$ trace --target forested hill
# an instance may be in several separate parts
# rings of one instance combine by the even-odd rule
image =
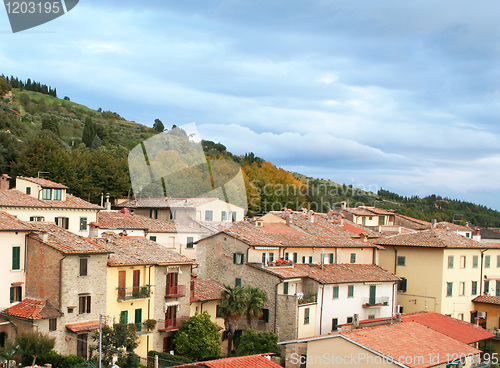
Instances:
[[[94,110],[73,102],[69,97],[57,98],[56,88],[34,81],[11,77],[7,79],[0,77],[0,173],[6,173],[10,175],[37,176],[39,172],[48,172],[45,177],[69,186],[72,193],[98,204],[102,193],[109,193],[114,198],[129,195],[131,190],[127,160],[129,151],[138,144],[165,129],[164,124],[157,118],[151,128],[124,119],[118,113],[100,109]],[[500,226],[500,213],[483,206],[433,195],[424,198],[414,197],[407,198],[384,190],[372,193],[330,181],[311,178],[281,169],[251,153],[240,156],[228,152],[223,144],[203,140],[204,149],[209,157],[229,159],[239,163],[243,170],[246,184],[250,215],[265,213],[271,210],[278,210],[285,206],[293,209],[310,208],[316,211],[325,212],[339,205],[340,201],[347,201],[349,206],[366,205],[395,210],[399,213],[429,221],[433,218],[463,224],[467,222],[482,226]]]

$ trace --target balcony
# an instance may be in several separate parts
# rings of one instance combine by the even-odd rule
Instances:
[[[297,293],[298,299],[298,303],[299,305],[303,304],[312,303],[316,303],[317,301],[317,294],[309,294],[301,295],[301,293]]]
[[[151,285],[144,285],[146,286],[141,286],[125,288],[119,287],[117,288],[118,294],[117,300],[120,301],[130,300],[135,299],[142,299],[149,298],[151,294]]]
[[[363,305],[361,305],[365,308],[371,308],[384,306],[388,306],[389,304],[389,297],[380,297],[378,298],[364,298],[363,301]]]
[[[166,288],[166,292],[165,296],[166,298],[173,297],[184,297],[186,294],[186,286],[184,285],[178,285],[176,286],[167,286]]]
[[[182,325],[182,321],[188,319],[188,317],[183,317],[179,318],[176,318],[164,320],[158,320],[157,324],[158,330],[158,331],[163,332],[168,331],[179,330]]]

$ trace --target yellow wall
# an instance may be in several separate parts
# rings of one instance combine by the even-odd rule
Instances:
[[[306,304],[298,305],[298,322],[297,320],[298,331],[297,338],[311,337],[315,335],[316,327],[316,319],[317,303],[310,303]],[[307,324],[304,323],[305,319],[305,310],[309,308],[309,323]]]

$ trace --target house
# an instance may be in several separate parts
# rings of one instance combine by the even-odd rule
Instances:
[[[24,298],[25,290],[25,269],[26,245],[25,238],[27,234],[33,230],[29,225],[22,222],[6,212],[0,211],[0,241],[2,245],[0,249],[1,268],[3,272],[0,278],[0,303],[1,309],[6,308],[14,303],[19,302]]]
[[[0,210],[8,213],[23,221],[41,221],[54,222],[59,226],[81,236],[88,236],[89,232],[88,223],[96,221],[98,212],[103,208],[67,193],[68,187],[42,178],[16,177],[16,187],[13,189],[8,189],[8,177],[4,174],[0,180]]]
[[[394,223],[395,225],[414,230],[426,230],[430,229],[432,225],[431,222],[426,221],[407,216],[396,213],[394,213],[395,219]]]
[[[457,233],[458,234],[472,239],[473,237],[474,231],[470,227],[452,223],[444,221],[440,222],[435,223],[435,228],[440,229],[452,231]],[[476,240],[480,241],[481,240],[475,239]]]
[[[414,312],[423,310],[441,313],[460,319],[474,322],[475,317],[473,305],[471,299],[482,294],[483,290],[494,295],[496,290],[500,288],[500,245],[481,243],[460,235],[453,231],[436,229],[430,229],[412,233],[396,235],[374,240],[378,245],[383,245],[386,250],[380,253],[379,265],[402,279],[398,288],[398,302],[400,306],[399,311]]]
[[[345,218],[349,220],[356,224],[365,226],[373,228],[377,228],[379,226],[390,226],[394,225],[395,217],[394,210],[388,210],[380,209],[375,207],[367,206],[360,206],[358,207],[342,207],[342,213],[347,217]]]
[[[124,208],[128,208],[131,213],[139,214],[163,221],[170,220],[185,224],[191,221],[224,222],[235,222],[242,221],[245,215],[245,209],[234,204],[229,203],[217,198],[142,198],[128,200],[118,201],[115,207],[119,209]]]
[[[481,295],[476,297],[472,300],[476,313],[476,320],[475,322],[494,334],[491,341],[496,351],[500,351],[500,296],[486,295]]]
[[[285,368],[309,367],[329,367],[333,366],[344,367],[358,366],[363,367],[379,367],[386,366],[419,368],[430,367],[475,367],[480,360],[481,351],[471,346],[416,322],[404,322],[357,329],[333,334],[317,336],[303,339],[287,341],[278,343],[286,347]]]
[[[226,358],[215,360],[194,363],[177,366],[177,368],[193,368],[197,367],[204,368],[231,368],[235,367],[242,368],[282,368],[282,366],[274,362],[269,355],[263,354],[259,354],[257,355],[244,356],[236,357]]]
[[[62,354],[75,354],[88,359],[88,347],[91,342],[91,335],[99,326],[99,316],[106,314],[106,292],[107,268],[108,250],[93,242],[70,232],[54,224],[38,222],[29,223],[35,230],[26,237],[26,288],[24,300],[3,312],[15,328],[11,329],[11,338],[15,337],[14,331],[30,326],[55,338],[55,350]]]
[[[127,209],[125,208],[120,211],[99,211],[97,221],[89,224],[90,228],[90,236],[95,237],[100,237],[103,233],[111,231],[117,234],[126,234],[129,236],[140,236],[148,238],[167,248],[171,249],[192,259],[195,259],[196,253],[195,242],[210,233],[206,228],[201,226],[194,222],[185,225],[177,223],[173,220],[160,221],[152,218],[136,214],[129,214]]]
[[[139,338],[139,345],[135,352],[142,357],[146,357],[149,350],[162,351],[173,351],[172,342],[174,334],[181,326],[183,319],[189,318],[190,308],[190,291],[191,269],[194,264],[192,260],[143,237],[121,236],[111,233],[106,233],[100,238],[92,238],[92,241],[111,252],[107,262],[107,309],[106,314],[111,319],[117,322],[134,324]]]

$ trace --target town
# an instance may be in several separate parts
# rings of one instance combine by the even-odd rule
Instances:
[[[20,336],[37,334],[53,339],[55,352],[62,355],[75,355],[84,361],[99,365],[115,363],[118,356],[137,357],[143,365],[197,367],[283,367],[290,368],[344,366],[455,367],[487,367],[497,364],[500,345],[500,229],[461,225],[449,222],[425,221],[371,206],[348,207],[345,202],[327,213],[284,208],[258,216],[246,217],[245,208],[216,198],[106,198],[100,206],[69,194],[67,186],[42,177],[10,177],[4,173],[0,178],[0,236],[3,265],[0,280],[0,345],[5,348]],[[212,325],[219,343],[218,355],[204,356],[197,362],[175,361],[174,357],[183,356],[180,332],[192,320],[203,316]],[[244,352],[243,341],[246,335],[257,341],[259,336],[276,336],[275,351]],[[133,343],[110,349],[111,331],[119,331],[121,325],[133,338]]]

